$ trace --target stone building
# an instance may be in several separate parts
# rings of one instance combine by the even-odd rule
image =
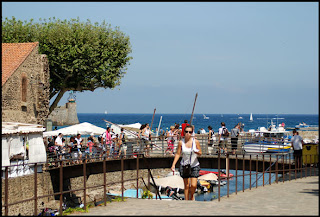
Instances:
[[[44,125],[49,113],[50,85],[49,80],[50,76],[49,71],[49,66],[47,56],[39,53],[39,42],[34,42],[30,43],[2,43],[2,122],[19,122],[33,124],[39,124]]]

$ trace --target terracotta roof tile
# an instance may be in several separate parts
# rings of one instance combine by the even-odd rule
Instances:
[[[32,51],[39,43],[37,42],[33,42],[29,43],[2,43],[2,87],[8,79],[14,72],[23,62]]]

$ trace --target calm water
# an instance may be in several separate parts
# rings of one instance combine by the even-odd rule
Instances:
[[[213,187],[213,192],[209,192],[200,194],[195,193],[195,200],[198,201],[209,201],[214,199],[218,199],[218,186]],[[257,177],[258,178],[258,182],[256,182],[256,174],[252,175],[256,171],[252,171],[251,174],[251,188],[256,188],[256,183],[258,187],[263,185],[263,178],[262,173],[259,173]],[[237,175],[238,176],[237,183],[237,192],[239,192],[243,190],[243,176],[242,178],[243,171],[242,170],[238,170]],[[229,195],[235,192],[236,183],[236,179],[237,178],[233,177],[229,180]],[[249,189],[250,187],[250,172],[248,171],[244,171],[245,176],[244,183],[244,189]],[[227,194],[227,184],[223,186],[220,186],[220,197],[226,196]],[[264,178],[264,185],[269,185],[269,173],[265,173]],[[271,174],[271,183],[273,183],[276,179],[276,178],[275,174]],[[235,177],[236,173],[235,170],[229,170],[229,172],[233,174]],[[219,171],[216,169],[207,169],[203,168],[206,170],[213,171]]]
[[[204,114],[210,119],[204,119],[202,114],[195,114],[192,124],[195,125],[195,132],[203,128],[208,132],[207,128],[210,124],[217,133],[221,122],[225,122],[228,129],[232,129],[238,122],[244,123],[244,130],[247,131],[250,129],[256,129],[259,127],[268,127],[270,124],[271,119],[275,125],[284,122],[286,128],[293,128],[300,123],[304,122],[309,125],[319,126],[319,115],[287,114],[278,115],[264,114],[253,114],[253,121],[249,122],[250,114],[243,114],[239,115],[235,114]],[[103,119],[116,124],[130,124],[138,122],[142,124],[149,123],[151,125],[153,114],[107,114],[85,113],[78,113],[79,123],[88,122],[97,126],[105,128],[107,126]],[[162,119],[160,128],[167,130],[176,123],[182,124],[186,118],[189,122],[192,114],[155,114],[152,129],[154,133],[159,124],[160,118],[162,115]],[[197,201],[208,201],[218,198],[218,187],[216,186],[213,191],[203,194],[196,194],[195,197]],[[231,178],[229,185],[229,194],[235,192],[235,178]],[[243,177],[238,177],[237,191],[242,191],[243,181]],[[220,187],[220,197],[227,195],[227,185],[225,185]],[[249,188],[250,178],[249,176],[245,176],[245,189]],[[252,189],[256,187],[255,181],[256,179],[256,174],[251,176]],[[263,179],[260,173],[257,178],[261,177],[258,181],[257,185],[261,187]],[[265,174],[265,185],[269,184],[269,174]],[[275,175],[271,174],[271,182],[275,182]],[[229,171],[235,175],[234,169]],[[242,171],[238,171],[238,175],[242,175]],[[245,174],[249,174],[249,171],[245,171]],[[209,169],[207,170],[218,171],[214,169]],[[64,127],[66,126],[61,126],[57,129]],[[238,119],[241,115],[242,119]]]
[[[285,114],[281,115],[261,114],[253,114],[253,121],[249,122],[250,114],[243,114],[239,115],[235,114],[204,114],[210,119],[204,119],[202,114],[195,114],[192,124],[195,125],[195,132],[203,128],[207,131],[210,124],[215,132],[217,132],[221,122],[225,122],[228,129],[232,129],[238,122],[244,123],[244,130],[247,131],[250,129],[256,129],[263,126],[269,127],[271,119],[275,124],[284,122],[286,128],[293,128],[300,123],[304,122],[309,125],[319,126],[319,115]],[[153,114],[107,114],[85,113],[78,113],[79,123],[88,122],[97,126],[105,128],[107,123],[102,120],[104,119],[113,123],[120,124],[130,124],[138,122],[142,124],[149,123],[151,125]],[[154,133],[160,122],[160,118],[162,115],[161,128],[165,130],[170,129],[170,126],[176,123],[182,124],[186,118],[189,122],[192,114],[155,114],[152,129]],[[240,115],[243,119],[239,119]]]

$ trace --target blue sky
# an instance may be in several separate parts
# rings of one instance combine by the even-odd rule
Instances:
[[[198,93],[195,113],[214,114],[246,114],[250,113],[259,114],[319,114],[319,2],[313,2],[39,2],[2,2],[2,18],[13,16],[18,19],[25,20],[54,17],[62,19],[80,18],[81,22],[89,19],[92,23],[105,21],[129,36],[133,52],[129,55],[133,57],[128,66],[128,72],[122,80],[121,85],[112,90],[99,88],[93,92],[89,91],[81,93],[76,92],[77,113],[102,113],[106,110],[110,113],[152,113],[155,107],[158,113],[191,113],[196,93]],[[60,101],[59,105],[66,104],[69,92]]]

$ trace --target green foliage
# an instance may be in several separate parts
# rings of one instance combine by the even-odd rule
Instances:
[[[112,89],[119,85],[122,77],[126,74],[127,66],[132,58],[128,55],[132,52],[129,37],[120,31],[118,27],[112,29],[110,24],[107,24],[104,20],[100,25],[97,23],[91,24],[90,20],[81,23],[79,19],[63,20],[52,18],[41,20],[37,23],[32,20],[23,22],[12,17],[12,19],[5,18],[2,22],[2,43],[39,42],[39,53],[48,55],[50,71],[50,99],[59,93],[57,97],[59,101],[65,92],[70,90],[82,92],[88,90],[93,91],[99,87]],[[54,110],[50,108],[50,111]]]
[[[86,213],[90,210],[88,209],[94,206],[92,204],[88,204],[85,209],[79,207],[73,208],[70,207],[65,210],[64,210],[62,215],[67,215],[71,214],[75,212],[84,212]]]
[[[151,199],[153,197],[152,193],[148,190],[144,190],[142,195],[142,199],[147,199],[145,198]]]

